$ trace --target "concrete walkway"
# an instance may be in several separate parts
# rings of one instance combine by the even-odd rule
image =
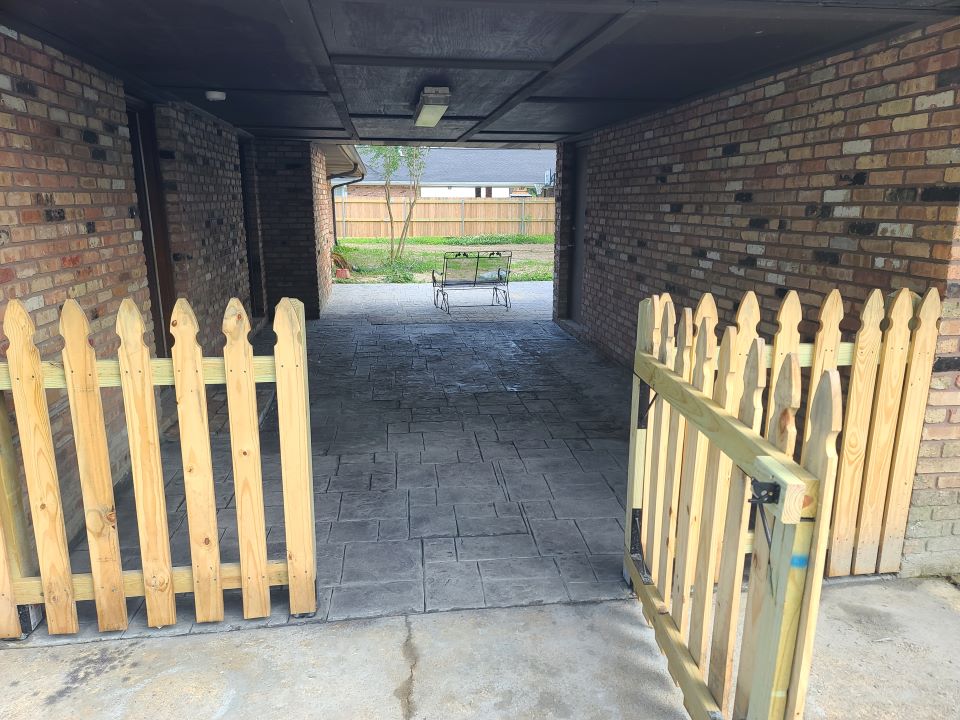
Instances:
[[[629,374],[561,331],[551,320],[551,283],[517,283],[513,289],[513,308],[462,305],[491,301],[488,292],[458,293],[449,316],[433,307],[429,285],[338,285],[322,319],[309,323],[308,336],[320,608],[315,622],[461,609],[629,598],[621,576]],[[284,532],[276,413],[270,409],[261,428],[269,557],[283,558]],[[212,438],[222,559],[239,560],[228,433]],[[163,445],[173,564],[191,564],[179,445],[171,441]],[[178,596],[178,623],[162,632],[176,634],[289,623],[284,591],[277,590],[271,618],[243,621],[238,590],[226,592],[227,622],[219,624],[194,625],[191,596]],[[117,504],[124,568],[140,566],[133,493],[121,489]],[[30,645],[105,639],[96,629],[94,605],[82,602],[80,636],[50,638],[42,628],[27,640]],[[125,637],[148,636],[142,601],[130,600],[131,626]],[[74,571],[89,571],[88,551],[83,541],[72,552]],[[269,332],[257,340],[258,352],[270,353]]]
[[[160,717],[251,720],[282,718],[337,720],[560,720],[681,720],[687,716],[636,600],[463,611],[168,637],[160,633],[136,639],[52,647],[5,643],[0,654],[0,719],[20,720],[48,717],[150,720]],[[955,718],[960,686],[960,668],[956,661],[956,638],[960,636],[960,591],[943,580],[872,580],[829,582],[825,587],[805,718],[813,720],[873,720],[877,718]]]
[[[288,718],[299,720],[497,720],[532,719],[609,720],[684,720],[680,693],[674,688],[635,601],[622,602],[459,612],[266,629],[201,636],[167,637],[0,652],[0,716],[6,720],[32,720],[37,717],[96,718],[100,720],[154,720],[158,718],[257,720]]]

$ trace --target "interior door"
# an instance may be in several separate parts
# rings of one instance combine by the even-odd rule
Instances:
[[[581,322],[584,266],[585,262],[585,236],[588,166],[588,151],[586,147],[576,146],[574,155],[573,224],[573,241],[571,249],[571,256],[568,299],[568,317],[575,322]]]

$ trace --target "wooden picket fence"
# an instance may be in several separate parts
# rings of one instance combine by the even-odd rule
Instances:
[[[921,298],[903,289],[886,302],[878,290],[868,295],[854,342],[841,342],[842,299],[836,290],[824,299],[814,343],[800,343],[801,306],[796,292],[785,295],[778,316],[778,330],[769,346],[757,334],[761,307],[752,291],[743,296],[734,325],[724,329],[718,349],[716,303],[705,294],[694,311],[676,307],[668,294],[644,299],[639,310],[633,386],[624,563],[692,717],[713,720],[725,718],[801,719],[807,688],[823,576],[898,570],[936,342],[940,300],[934,289]],[[801,368],[809,368],[803,427],[797,428],[796,417],[804,397]],[[749,581],[738,643],[744,571],[749,554]],[[850,366],[844,414],[840,371]]]
[[[50,634],[70,634],[78,632],[77,600],[95,600],[99,631],[118,631],[128,627],[126,597],[144,596],[148,626],[158,627],[176,624],[175,594],[193,592],[196,622],[217,622],[224,618],[223,590],[241,588],[245,619],[270,615],[270,586],[288,585],[292,615],[316,612],[316,556],[304,314],[302,303],[287,298],[278,303],[273,327],[277,337],[274,356],[254,357],[248,337],[251,323],[238,299],[229,302],[222,321],[226,342],[222,358],[204,358],[196,339],[199,324],[187,300],[178,300],[172,314],[171,332],[175,340],[171,359],[152,358],[145,343],[142,314],[130,298],[120,306],[115,327],[121,341],[117,358],[98,360],[89,341],[90,326],[79,305],[71,299],[63,307],[59,324],[63,340],[62,363],[42,362],[34,341],[35,325],[23,305],[14,299],[8,303],[2,327],[9,340],[6,363],[0,363],[0,389],[12,391],[36,555],[23,529],[30,524],[21,503],[19,479],[5,410],[0,428],[0,638],[18,638],[21,634],[17,605],[43,604]],[[48,388],[67,389],[92,572],[72,573],[46,394]],[[191,558],[191,566],[172,567],[154,387],[172,385],[176,391]],[[119,386],[123,394],[142,569],[122,569],[117,525],[134,519],[117,518],[100,389]],[[240,563],[221,563],[205,388],[205,384],[226,384]],[[256,382],[275,382],[278,408],[286,550],[285,559],[268,559],[256,395]]]
[[[414,206],[409,233],[411,237],[459,237],[489,234],[545,235],[554,233],[555,217],[555,198],[473,198],[457,199],[435,198],[418,198]],[[369,237],[390,237],[390,224],[386,201],[382,198],[360,198],[345,196],[336,200],[336,217],[338,238]],[[407,198],[398,198],[391,202],[395,233],[399,236],[411,201]]]

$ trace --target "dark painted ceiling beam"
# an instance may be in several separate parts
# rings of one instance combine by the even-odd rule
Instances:
[[[458,138],[459,141],[465,141],[478,132],[487,128],[532,95],[555,75],[568,70],[575,66],[601,48],[611,43],[636,24],[640,18],[640,14],[635,7],[607,22],[562,56],[548,71],[541,73],[514,93],[484,119]]]
[[[922,8],[918,7],[882,5],[868,1],[860,2],[853,0],[829,0],[822,2],[815,0],[669,0],[662,2],[655,0],[639,0],[636,7],[645,14],[664,16],[689,16],[760,19],[805,20],[862,20],[868,16],[871,21],[912,23],[928,19],[953,16],[960,12],[960,3],[952,3],[948,6]]]
[[[410,56],[354,55],[331,55],[330,60],[335,65],[377,66],[398,67],[413,67],[455,69],[504,70],[543,72],[550,69],[553,64],[546,62],[515,60],[503,60],[480,58],[408,57]]]
[[[310,132],[335,133],[347,134],[349,132],[343,128],[334,126],[288,126],[248,124],[243,122],[235,122],[234,124],[251,132],[297,131]]]
[[[412,112],[405,114],[386,114],[354,113],[350,116],[355,120],[413,120],[414,116]],[[449,115],[445,113],[440,122],[441,125],[449,121],[474,122],[478,122],[483,120],[484,116]]]
[[[303,90],[260,88],[246,88],[211,86],[202,87],[198,86],[160,86],[160,88],[174,93],[191,92],[204,92],[208,90],[218,90],[227,93],[229,99],[230,94],[253,95],[268,95],[291,96],[322,98],[330,98],[330,93],[320,90]]]
[[[568,12],[598,14],[619,14],[630,10],[637,5],[637,0],[597,0],[593,3],[589,0],[402,0],[409,5],[428,5],[454,7],[473,7],[494,6],[525,9],[535,9],[548,10],[561,13]],[[398,0],[340,0],[344,4],[359,3],[368,4],[372,2],[390,5],[395,5]]]
[[[328,53],[313,6],[309,0],[278,0],[288,18],[299,34],[304,47],[311,57],[322,82],[327,91],[341,122],[353,138],[357,139],[358,135],[351,119],[345,98]]]
[[[496,136],[500,135],[509,136],[534,136],[534,137],[547,135],[552,136],[565,136],[573,134],[580,131],[546,130],[526,131],[518,130],[483,130],[476,135],[492,135]]]
[[[579,0],[405,0],[408,4],[459,7],[508,6],[512,8],[551,10],[557,12],[620,14],[636,10],[645,14],[674,16],[693,15],[712,17],[747,17],[759,19],[781,18],[786,19],[862,19],[867,13],[875,20],[913,22],[929,18],[953,16],[960,13],[960,2],[946,2],[934,7],[912,7],[905,5],[883,4],[874,0],[601,0],[594,2]],[[341,2],[370,2],[371,0],[341,0]],[[396,0],[372,0],[391,4]]]
[[[663,105],[677,102],[678,98],[640,98],[588,96],[540,96],[534,95],[525,99],[523,103],[544,104],[600,104],[611,105],[615,104],[626,105]]]

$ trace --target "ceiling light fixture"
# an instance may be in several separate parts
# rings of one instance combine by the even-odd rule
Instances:
[[[226,92],[217,90],[207,90],[205,93],[205,97],[207,101],[214,102],[220,102],[226,100]]]
[[[421,91],[419,102],[415,111],[414,124],[419,127],[435,127],[449,107],[450,92],[448,87],[426,86]]]

